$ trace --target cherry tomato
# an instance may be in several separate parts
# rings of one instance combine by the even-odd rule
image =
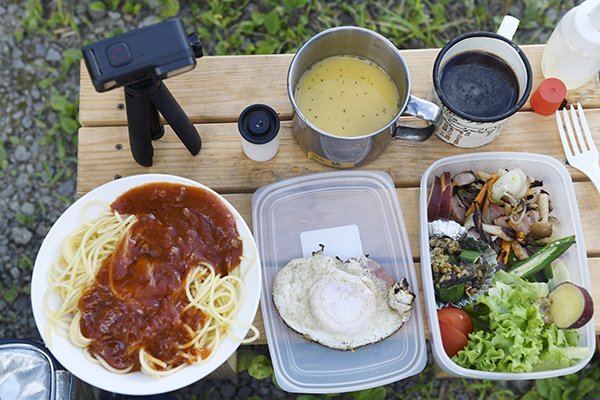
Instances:
[[[457,329],[462,332],[464,336],[468,336],[473,330],[473,326],[471,318],[464,310],[454,307],[449,306],[441,309],[437,311],[438,317],[440,323],[444,323],[453,327]]]
[[[440,329],[443,346],[448,356],[451,357],[467,346],[468,338],[461,331],[457,329],[450,325],[440,322]]]

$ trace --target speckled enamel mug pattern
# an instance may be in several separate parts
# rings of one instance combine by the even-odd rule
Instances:
[[[444,46],[435,60],[433,71],[433,102],[441,108],[442,112],[441,120],[435,130],[435,134],[443,140],[458,147],[471,148],[482,146],[496,139],[500,134],[506,121],[524,105],[530,94],[532,82],[532,74],[529,62],[522,50],[515,43],[500,35],[489,32],[472,32],[457,37]],[[441,72],[446,63],[455,56],[466,51],[475,52],[484,52],[496,56],[505,62],[512,70],[519,84],[517,103],[509,110],[501,114],[488,117],[478,117],[472,116],[458,110],[448,103],[441,88]]]

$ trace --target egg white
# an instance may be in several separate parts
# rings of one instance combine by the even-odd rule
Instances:
[[[336,258],[318,254],[311,257],[292,260],[276,274],[273,284],[273,301],[282,319],[290,328],[304,336],[304,338],[334,349],[349,350],[380,341],[394,334],[406,321],[410,316],[410,310],[406,314],[390,307],[390,279],[385,279],[366,264],[372,265],[373,261],[362,257],[344,262]]]

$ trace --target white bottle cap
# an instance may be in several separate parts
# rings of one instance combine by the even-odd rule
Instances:
[[[587,0],[575,8],[572,29],[572,39],[571,44],[580,50],[586,55],[600,55],[600,23],[600,0]]]

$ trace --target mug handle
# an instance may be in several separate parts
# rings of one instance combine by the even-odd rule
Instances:
[[[435,104],[431,102],[411,95],[410,96],[403,114],[407,114],[413,116],[423,119],[430,123],[428,127],[420,128],[410,127],[398,125],[393,129],[392,138],[395,139],[401,139],[413,141],[423,141],[429,138],[434,131],[441,118],[442,113],[440,108]]]

